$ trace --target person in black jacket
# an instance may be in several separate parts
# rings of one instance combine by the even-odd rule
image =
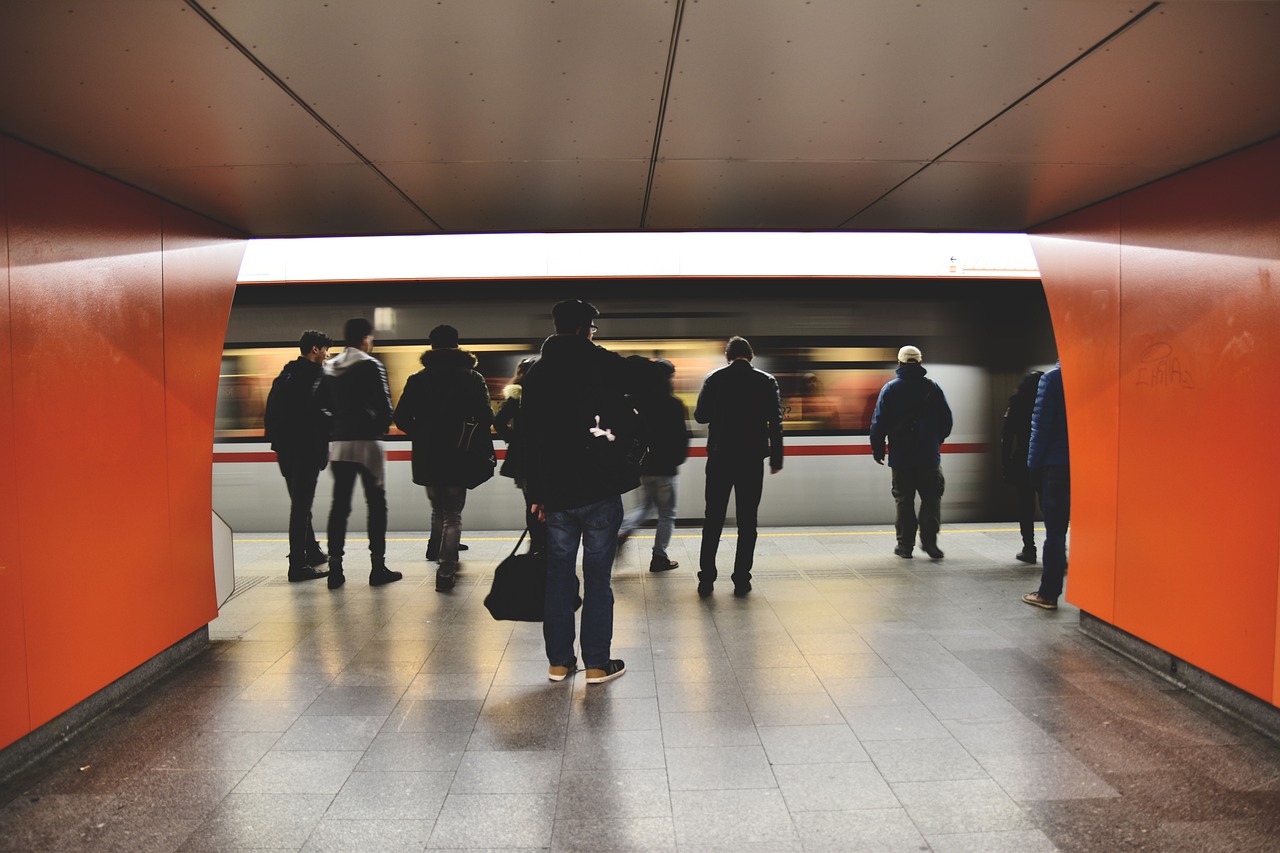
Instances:
[[[1017,497],[1017,509],[1023,548],[1015,556],[1016,560],[1034,564],[1037,560],[1034,528],[1036,504],[1036,491],[1026,462],[1031,430],[1032,416],[1039,380],[1043,373],[1033,370],[1024,376],[1008,403],[1003,420],[1001,448],[1002,478],[1016,489]]]
[[[870,429],[870,442],[876,464],[885,465],[887,438],[888,444],[887,458],[892,475],[891,491],[896,503],[895,527],[897,542],[894,553],[901,558],[911,559],[918,531],[921,547],[933,560],[945,557],[937,542],[941,521],[940,503],[945,484],[940,462],[940,446],[953,429],[953,416],[941,387],[926,377],[921,351],[916,346],[906,345],[899,350],[897,376],[883,386],[877,399]],[[917,493],[921,499],[918,517],[915,502]]]
[[[625,673],[624,661],[610,658],[613,625],[613,595],[610,582],[622,512],[621,494],[638,486],[638,464],[631,468],[629,454],[636,436],[635,413],[626,398],[631,377],[624,358],[593,343],[597,308],[578,299],[557,303],[552,312],[556,332],[543,343],[539,360],[529,369],[522,383],[520,422],[528,492],[534,511],[548,523],[547,582],[543,628],[551,681],[562,681],[576,670],[574,605],[579,583],[575,569],[579,545],[583,551],[583,595],[581,630],[581,650],[587,684],[603,683]]]
[[[649,571],[664,572],[678,568],[679,563],[668,558],[667,549],[675,527],[677,496],[677,469],[687,459],[690,435],[687,426],[687,410],[684,404],[673,392],[674,365],[666,359],[655,359],[644,383],[634,398],[638,411],[640,432],[649,448],[640,468],[643,500],[624,516],[619,535],[620,546],[648,516],[652,508],[657,510],[658,519]]]
[[[385,449],[380,439],[391,425],[392,411],[386,373],[382,363],[371,355],[374,337],[373,325],[365,318],[347,320],[344,328],[345,350],[324,365],[333,395],[333,433],[330,445],[330,467],[334,482],[333,498],[328,523],[330,558],[329,589],[338,589],[345,581],[343,569],[346,528],[351,509],[355,480],[360,477],[368,507],[368,532],[371,561],[370,586],[378,586],[400,580],[403,574],[388,569],[385,564],[387,509],[385,493]]]
[[[735,494],[738,534],[738,541],[732,578],[735,596],[742,597],[751,591],[751,575],[757,532],[757,515],[763,487],[762,459],[768,456],[771,475],[780,472],[783,466],[782,408],[778,384],[773,376],[752,366],[754,353],[747,339],[735,336],[729,340],[725,352],[728,365],[706,376],[695,409],[695,420],[709,425],[707,450],[705,523],[702,533],[698,593],[702,598],[711,595],[717,575],[716,558],[731,491]]]
[[[515,375],[511,381],[503,390],[504,400],[494,417],[494,429],[499,439],[506,443],[506,454],[500,472],[502,476],[512,478],[524,497],[526,506],[525,517],[530,542],[529,553],[546,555],[547,525],[532,509],[525,473],[524,450],[520,427],[520,403],[523,389],[522,384],[527,371],[538,359],[534,355],[523,359],[518,363]]]
[[[427,560],[438,559],[436,591],[452,590],[458,568],[462,515],[468,487],[475,487],[467,464],[470,453],[464,443],[464,429],[474,429],[474,442],[487,439],[493,417],[485,378],[475,370],[478,361],[473,354],[458,347],[458,332],[453,326],[441,325],[432,330],[428,338],[432,346],[419,357],[424,369],[409,377],[394,413],[394,421],[412,441],[412,470],[414,483],[425,487],[432,510],[430,539],[427,548]]]
[[[312,507],[320,471],[327,467],[330,418],[330,401],[323,366],[328,357],[332,339],[321,331],[307,330],[302,333],[299,342],[300,356],[287,364],[274,381],[268,396],[264,418],[265,437],[274,451],[290,497],[288,581],[297,582],[322,578],[330,573],[315,568],[329,561],[315,537],[312,522]]]

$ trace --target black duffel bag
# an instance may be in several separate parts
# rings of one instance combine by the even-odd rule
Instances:
[[[502,560],[496,568],[491,588],[483,603],[496,621],[511,621],[543,622],[547,577],[546,554],[518,553],[528,529],[522,534],[511,554]],[[581,606],[581,598],[577,597],[574,610]]]

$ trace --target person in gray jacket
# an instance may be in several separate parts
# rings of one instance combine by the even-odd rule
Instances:
[[[334,485],[332,505],[328,521],[329,566],[328,587],[337,590],[345,581],[344,569],[345,539],[356,477],[361,480],[368,507],[368,532],[371,561],[370,586],[378,586],[400,580],[403,574],[388,569],[385,564],[387,509],[385,493],[385,449],[380,439],[387,431],[393,419],[386,372],[381,362],[370,354],[374,338],[373,325],[365,318],[347,320],[344,328],[345,350],[324,364],[333,399],[333,429],[329,455]]]

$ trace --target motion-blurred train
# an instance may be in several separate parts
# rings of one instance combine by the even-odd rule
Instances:
[[[361,315],[376,323],[375,353],[386,365],[394,404],[417,363],[431,328],[445,322],[459,329],[463,347],[476,354],[496,408],[520,358],[536,352],[551,329],[550,307],[562,298],[583,298],[601,309],[596,342],[616,352],[668,358],[676,365],[676,391],[688,407],[694,446],[679,478],[679,523],[695,525],[702,516],[706,430],[691,419],[704,375],[724,365],[724,344],[733,334],[748,337],[756,351],[755,365],[777,376],[783,398],[786,457],[783,472],[767,479],[760,514],[762,525],[855,525],[892,523],[889,469],[873,463],[868,438],[871,416],[880,386],[894,376],[897,349],[906,342],[921,347],[929,376],[940,384],[955,415],[955,429],[943,448],[944,522],[1013,519],[1012,497],[1000,478],[999,438],[1006,401],[1025,371],[1053,364],[1057,353],[1042,286],[1037,280],[973,279],[654,279],[348,283],[239,285],[231,314],[221,368],[214,454],[214,508],[235,531],[286,531],[289,500],[273,454],[262,439],[262,412],[271,382],[284,363],[296,357],[300,331],[319,328],[340,341],[344,320]],[[426,492],[410,481],[410,442],[395,431],[387,437],[389,529],[418,532],[430,526]],[[510,530],[522,527],[522,498],[511,480],[497,476],[469,494],[463,522],[467,530]],[[322,473],[315,503],[316,528],[323,530],[330,497],[330,475]],[[363,524],[358,497],[352,527]]]

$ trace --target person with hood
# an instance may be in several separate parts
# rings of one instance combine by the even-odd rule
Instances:
[[[638,486],[638,455],[631,457],[636,434],[635,413],[627,399],[631,373],[624,358],[592,342],[598,309],[578,299],[557,303],[552,310],[555,333],[543,342],[540,359],[528,369],[522,384],[520,426],[528,493],[533,511],[548,523],[547,582],[543,631],[551,681],[560,682],[576,671],[574,607],[579,585],[576,567],[578,550],[581,545],[583,585],[580,648],[588,685],[610,681],[625,674],[625,662],[611,658],[614,599],[610,581],[623,512],[621,494]]]
[[[1036,493],[1027,464],[1027,454],[1031,430],[1031,421],[1039,380],[1043,373],[1034,370],[1026,374],[1009,400],[1003,420],[1001,448],[1002,478],[1016,490],[1018,517],[1023,547],[1015,556],[1018,561],[1035,564],[1037,558],[1034,527],[1036,503]]]
[[[639,419],[639,427],[649,449],[641,465],[640,480],[643,494],[641,502],[625,515],[619,533],[619,546],[656,508],[658,520],[649,568],[649,572],[665,572],[678,568],[678,562],[668,558],[667,549],[675,527],[677,496],[677,471],[687,458],[690,438],[687,422],[688,415],[685,405],[673,392],[674,365],[668,359],[655,359],[646,373],[646,378],[635,398]]]
[[[483,376],[475,370],[478,360],[472,353],[459,348],[458,331],[450,325],[439,325],[429,333],[430,347],[419,358],[424,368],[408,378],[394,414],[394,422],[412,441],[412,482],[425,487],[431,509],[431,529],[426,555],[428,560],[438,559],[435,590],[443,592],[453,588],[459,565],[459,542],[467,489],[475,486],[468,464],[469,451],[467,438],[480,442],[489,432],[493,418],[487,386]]]
[[[708,424],[707,457],[705,492],[705,520],[701,539],[698,596],[710,597],[717,574],[716,559],[731,492],[735,499],[738,539],[732,576],[735,597],[745,597],[750,591],[757,530],[758,508],[763,492],[763,459],[768,458],[770,475],[779,473],[783,466],[783,414],[778,383],[773,375],[752,366],[754,351],[746,339],[737,335],[728,340],[725,351],[726,366],[706,375],[696,403],[694,416],[697,423]]]
[[[274,451],[290,497],[288,575],[290,583],[323,578],[329,574],[316,568],[329,561],[315,537],[312,521],[313,502],[320,472],[327,466],[329,454],[330,403],[328,386],[324,379],[324,363],[328,358],[332,339],[323,332],[308,330],[302,333],[299,342],[300,356],[287,364],[273,383],[268,395],[264,417],[265,437]]]
[[[942,390],[934,381],[927,378],[920,349],[908,344],[899,350],[897,376],[882,387],[873,414],[869,437],[876,464],[884,465],[888,438],[888,464],[892,471],[892,492],[896,505],[896,556],[911,559],[918,531],[921,548],[933,559],[942,559],[944,555],[937,542],[941,521],[940,503],[945,484],[940,462],[940,447],[953,429],[953,416]],[[919,517],[914,506],[917,493],[920,499]]]
[[[1022,596],[1025,603],[1047,610],[1056,610],[1058,599],[1062,592],[1067,568],[1066,537],[1069,524],[1071,495],[1068,428],[1060,363],[1044,374],[1039,381],[1032,419],[1027,465],[1040,486],[1041,503],[1045,525],[1042,578],[1038,591]]]
[[[329,448],[330,466],[334,482],[332,503],[328,523],[328,542],[330,551],[328,587],[337,590],[345,581],[344,569],[345,539],[356,477],[361,480],[368,508],[368,535],[371,560],[370,586],[378,586],[400,580],[403,573],[389,570],[385,564],[387,509],[385,493],[385,448],[380,440],[391,424],[392,412],[386,371],[381,362],[370,354],[374,338],[374,326],[364,317],[347,320],[344,328],[345,350],[325,364],[333,399],[333,432]]]
[[[520,428],[520,406],[523,380],[528,370],[537,360],[537,356],[529,356],[519,362],[512,380],[503,390],[504,400],[494,417],[494,429],[497,437],[506,443],[506,455],[499,474],[513,479],[525,498],[525,518],[530,541],[529,553],[545,555],[547,538],[546,523],[533,512],[526,481],[523,443]]]

